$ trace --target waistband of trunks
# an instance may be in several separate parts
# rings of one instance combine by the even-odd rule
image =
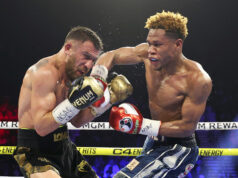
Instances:
[[[159,145],[163,146],[163,145],[165,146],[177,144],[187,147],[192,147],[197,146],[196,140],[195,138],[195,134],[191,135],[193,136],[181,138],[173,137],[157,136],[159,137],[152,137],[152,140],[153,138],[155,142],[154,143],[155,146]]]
[[[20,146],[32,148],[36,148],[38,149],[45,148],[49,149],[50,148],[54,149],[55,148],[61,144],[66,140],[69,138],[68,130],[66,125],[60,127],[53,132],[43,137],[42,137],[39,135],[37,133],[34,129],[18,129],[18,139],[17,137],[18,144],[16,145]]]

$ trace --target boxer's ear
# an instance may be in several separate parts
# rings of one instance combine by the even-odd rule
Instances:
[[[72,44],[70,43],[66,43],[64,46],[64,50],[67,55],[68,55],[71,48],[72,48]]]
[[[179,38],[179,40],[178,38],[175,42],[175,45],[178,47],[182,47],[183,43],[183,40]]]

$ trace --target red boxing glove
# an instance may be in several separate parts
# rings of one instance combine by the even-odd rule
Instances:
[[[116,106],[112,107],[109,119],[110,126],[114,128],[115,130],[131,134],[140,134],[153,136],[157,136],[159,132],[160,124],[161,126],[161,121],[148,119],[144,118],[143,117],[139,110],[133,105],[128,103],[124,103],[118,106],[117,108]]]
[[[128,133],[131,134],[137,134],[140,132],[142,123],[143,117],[139,111],[135,106],[130,104],[125,103],[120,105],[119,106],[119,107],[114,106],[111,110],[109,120],[110,126],[114,128],[115,130]]]

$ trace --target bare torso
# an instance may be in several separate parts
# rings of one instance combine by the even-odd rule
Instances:
[[[196,75],[200,75],[202,73],[195,62],[190,60],[185,60],[184,65],[180,70],[180,71],[172,75],[168,76],[163,76],[159,71],[151,70],[150,63],[147,59],[143,62],[145,63],[147,88],[149,97],[149,105],[152,119],[159,120],[163,122],[167,122],[182,119],[181,109],[185,98],[188,94],[187,92],[191,84],[190,80]]]
[[[54,65],[54,56],[50,56],[41,60],[29,68],[25,74],[21,88],[19,99],[18,115],[19,117],[19,127],[22,128],[28,128],[33,129],[34,127],[34,121],[32,117],[32,111],[31,107],[32,99],[31,94],[32,96],[32,81],[33,75],[37,72],[44,72],[44,70],[57,70],[55,66]],[[56,102],[54,107],[59,103],[65,99],[67,95],[68,89],[66,86],[65,82],[58,77],[55,78],[56,82],[55,88],[54,95],[55,93]],[[44,80],[46,79],[41,79]]]
[[[101,56],[97,62],[97,64],[104,65],[110,70],[115,65],[131,65],[144,62],[145,66],[147,87],[149,99],[149,106],[152,119],[162,121],[162,122],[159,132],[160,135],[171,137],[182,137],[191,136],[194,132],[202,114],[205,109],[207,99],[212,89],[212,80],[199,63],[188,59],[182,54],[181,48],[175,50],[173,45],[158,45],[153,41],[157,41],[157,36],[149,38],[151,48],[149,48],[149,43],[142,43],[134,47],[124,47],[108,52]],[[171,48],[175,51],[171,54]],[[157,49],[159,53],[156,52]]]

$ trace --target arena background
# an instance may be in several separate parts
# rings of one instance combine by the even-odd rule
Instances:
[[[201,121],[218,122],[238,121],[238,110],[237,104],[238,94],[237,90],[238,86],[237,67],[238,28],[237,1],[233,0],[157,0],[63,0],[23,0],[19,1],[7,0],[0,0],[0,82],[0,99],[1,120],[17,120],[17,102],[21,81],[27,68],[41,58],[56,53],[62,46],[66,35],[70,28],[77,25],[87,26],[93,29],[102,37],[106,51],[123,46],[133,46],[145,41],[148,30],[144,29],[145,19],[159,11],[166,10],[179,12],[188,17],[189,36],[185,41],[183,51],[185,56],[199,62],[210,75],[213,81],[213,90]],[[79,146],[126,147],[141,147],[145,137],[140,135],[130,135],[119,133],[115,131],[70,131],[70,135],[73,141]],[[199,161],[188,177],[238,177],[238,157],[232,156],[199,157]],[[134,66],[117,66],[112,69],[126,75],[134,87],[134,93],[127,101],[135,104],[141,111],[144,117],[150,117],[148,106],[143,64]],[[231,131],[195,131],[200,148],[238,148],[238,130]],[[101,177],[110,177],[110,174],[130,161],[133,157],[88,156],[86,157]],[[10,156],[0,155],[0,176],[20,176],[19,168]],[[0,145],[16,145],[16,130],[4,130],[0,129]],[[108,121],[108,112],[94,121]]]

